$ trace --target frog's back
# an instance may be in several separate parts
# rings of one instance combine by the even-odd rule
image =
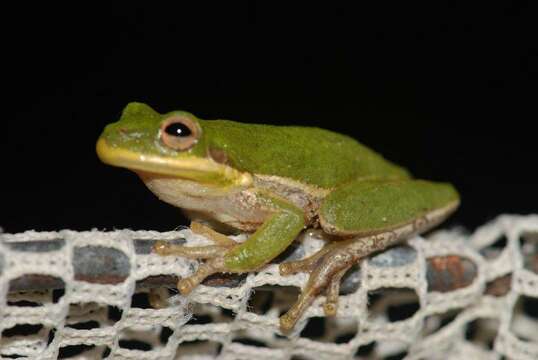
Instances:
[[[324,188],[331,188],[354,179],[366,177],[389,177],[400,178],[409,176],[406,170],[388,161],[378,154],[350,137],[320,128],[292,126],[279,126],[256,124],[247,124],[224,120],[201,121],[201,125],[208,139],[210,148],[224,151],[230,165],[242,171],[247,171],[255,174],[280,176]]]

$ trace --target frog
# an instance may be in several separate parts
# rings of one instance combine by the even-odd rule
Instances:
[[[407,170],[349,136],[317,127],[270,125],[218,119],[205,120],[185,111],[172,111],[161,114],[148,105],[140,102],[131,102],[124,108],[118,121],[108,124],[96,142],[97,157],[106,164],[134,171],[150,191],[163,201],[183,210],[192,221],[191,230],[208,237],[213,244],[204,246],[179,245],[164,241],[156,241],[153,251],[160,256],[179,256],[200,261],[192,275],[178,279],[177,289],[186,297],[208,277],[216,273],[242,274],[260,271],[288,249],[301,234],[311,228],[321,232],[327,243],[316,252],[306,258],[281,262],[277,267],[282,277],[302,272],[309,277],[295,303],[278,321],[282,333],[290,332],[316,299],[323,296],[323,310],[326,316],[337,316],[341,280],[351,267],[366,258],[434,228],[446,219],[460,206],[460,195],[451,183],[417,179]],[[248,234],[245,242],[236,241],[228,236],[234,232]]]

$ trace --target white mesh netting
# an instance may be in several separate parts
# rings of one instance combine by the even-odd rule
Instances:
[[[177,279],[169,276],[186,276],[195,270],[198,262],[174,256],[162,257],[151,253],[152,241],[165,239],[189,245],[209,243],[205,239],[186,230],[162,233],[149,231],[29,232],[17,234],[0,234],[0,266],[1,328],[0,357],[7,358],[53,359],[60,358],[92,359],[106,357],[114,359],[301,359],[399,358],[420,359],[440,358],[497,359],[503,355],[512,359],[538,359],[538,216],[502,216],[469,235],[458,230],[438,231],[425,238],[418,237],[364,261],[347,275],[342,286],[337,318],[324,318],[321,297],[309,309],[291,334],[284,335],[279,332],[278,318],[293,302],[308,277],[304,274],[281,277],[276,263],[262,271],[242,276],[216,276],[200,286],[187,299],[165,289]],[[325,242],[314,233],[308,233],[298,240],[295,248],[279,260],[304,257],[320,248]],[[166,308],[154,309],[148,303],[148,288],[159,286],[171,294]]]

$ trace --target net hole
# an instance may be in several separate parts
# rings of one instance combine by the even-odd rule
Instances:
[[[58,359],[64,359],[76,357],[85,353],[89,352],[95,348],[95,345],[89,345],[81,344],[79,345],[72,345],[61,347],[59,349],[58,355]]]
[[[409,288],[381,288],[368,293],[368,317],[370,321],[375,321],[377,319],[386,318],[390,322],[402,321],[413,317],[420,308],[419,299],[415,291]]]
[[[142,328],[135,327],[131,328],[125,328],[121,330],[119,341],[120,347],[121,347],[133,350],[150,351],[155,347],[159,347],[162,345],[166,346],[170,337],[173,332],[170,328],[158,325],[153,326],[145,326]]]
[[[185,324],[188,325],[203,325],[212,323],[212,319],[211,316],[205,315],[201,315],[193,314],[189,321]]]
[[[54,289],[52,292],[52,302],[54,303],[58,303],[60,300],[65,294],[65,289]]]
[[[375,341],[359,346],[356,352],[355,353],[355,357],[367,357],[371,355],[373,355],[375,348],[377,344]]]
[[[230,322],[234,320],[236,316],[236,313],[233,311],[229,309],[223,308],[221,308],[221,313],[222,317],[228,319]]]
[[[387,360],[400,360],[405,358],[408,354],[408,353],[404,351],[405,352],[401,352],[394,354],[389,355],[382,358],[382,359]]]
[[[139,308],[144,309],[153,308],[150,304],[149,298],[149,294],[144,292],[136,292],[138,293],[134,293],[131,299],[131,307],[134,308]]]
[[[0,349],[5,351],[0,352],[0,358],[27,358],[29,354],[19,354],[15,352],[23,343],[29,351],[35,352],[44,350],[43,343],[46,343],[47,348],[54,340],[56,329],[45,327],[40,324],[19,324],[7,329],[4,329],[1,335],[2,339],[0,343]],[[15,345],[11,350],[13,352],[9,352],[10,345]]]
[[[300,290],[296,287],[292,286],[262,286],[253,288],[247,305],[247,311],[253,313],[260,315],[265,315],[271,310],[275,309],[279,314],[280,316],[289,310],[300,294]]]
[[[221,323],[228,323],[232,322],[235,318],[235,314],[231,310],[225,309],[221,307],[210,304],[203,304],[195,303],[191,304],[191,308],[192,316],[186,324],[187,325],[201,325]]]
[[[255,347],[261,347],[268,348],[269,346],[264,342],[260,340],[246,337],[240,337],[242,338],[237,338],[232,341],[232,342],[236,343],[240,343],[244,345],[254,346]]]
[[[511,331],[519,340],[526,342],[538,342],[538,332],[534,329],[538,329],[538,299],[524,295],[520,295],[515,304],[512,311],[512,320],[510,326]]]
[[[90,320],[90,321],[76,323],[70,324],[66,324],[66,327],[72,328],[78,330],[90,330],[95,328],[99,328],[100,326],[99,322],[98,322],[94,320]]]
[[[300,334],[301,337],[308,338],[314,340],[320,340],[324,336],[326,331],[325,326],[325,322],[326,324],[325,318],[321,317],[313,317],[309,318],[306,325]]]
[[[191,341],[186,341],[179,344],[176,354],[176,358],[181,358],[182,356],[189,357],[189,356],[201,358],[205,356],[206,357],[217,357],[221,352],[222,348],[222,344],[218,342],[206,340],[195,340]]]
[[[115,323],[121,319],[123,312],[120,308],[117,307],[112,305],[108,305],[107,310],[108,308],[108,320],[109,320]]]
[[[439,292],[446,293],[457,289],[466,287],[473,283],[478,274],[478,267],[474,262],[467,258],[452,254],[453,255],[431,257],[427,259],[427,263],[426,274],[428,287],[427,292]]]
[[[112,326],[121,318],[122,311],[118,307],[100,304],[93,302],[87,303],[76,303],[70,304],[68,313],[66,317],[66,327],[78,328],[81,330],[87,330],[90,328],[100,328]]]
[[[29,273],[10,280],[8,293],[12,294],[23,295],[30,295],[39,296],[41,300],[49,303],[54,301],[51,295],[52,290],[48,289],[65,289],[65,283],[62,278],[49,275],[35,274]],[[24,291],[30,288],[37,289],[34,291]]]
[[[155,287],[157,288],[146,289],[136,292],[135,292],[131,298],[131,308],[152,309],[158,309],[158,310],[167,308],[170,306],[169,299],[172,296],[177,295],[177,289],[173,288],[159,287]]]
[[[512,274],[507,274],[503,276],[495,279],[486,283],[484,294],[489,295],[496,297],[500,297],[505,295],[509,293],[511,289]]]
[[[209,276],[201,282],[203,283],[201,284],[212,287],[217,287],[236,288],[242,286],[246,280],[247,273],[240,274],[228,273],[217,273]]]
[[[40,324],[19,324],[7,329],[2,330],[2,337],[27,336],[29,336],[37,334],[45,327]]]
[[[26,300],[20,300],[16,301],[8,301],[7,304],[8,306],[25,307],[35,307],[44,306],[42,305],[44,304]]]
[[[359,289],[361,282],[361,275],[360,268],[359,264],[355,264],[345,273],[342,279],[340,287],[339,295],[347,295],[355,292]]]
[[[500,323],[498,319],[494,319],[478,318],[468,323],[466,327],[465,334],[465,339],[470,342],[474,343],[476,345],[488,350],[493,350],[494,341],[496,339]]]
[[[151,344],[140,340],[134,339],[123,339],[118,342],[120,348],[126,348],[124,349],[143,351],[151,351],[152,349],[153,348]]]
[[[170,337],[173,333],[173,331],[171,328],[163,326],[159,335],[159,339],[162,345],[166,345],[167,344]]]
[[[523,313],[537,321],[538,321],[538,298],[536,298],[528,296],[523,295],[522,297],[521,295],[523,306]]]
[[[523,267],[528,270],[538,275],[538,232],[527,232],[522,234],[522,235],[519,239],[521,252],[523,257]]]
[[[440,314],[436,314],[428,316],[424,319],[424,324],[422,328],[422,336],[425,337],[431,335],[440,331],[444,328],[450,325],[459,315],[463,310],[460,308],[456,309],[452,309],[444,313]]]
[[[38,291],[22,291],[8,292],[7,297],[7,306],[24,307],[40,307],[45,305],[57,303],[59,300],[55,295],[55,290],[42,290]]]
[[[496,258],[503,252],[507,245],[508,241],[507,237],[503,234],[502,234],[491,244],[480,250],[480,254],[484,256],[487,259],[492,259]]]
[[[347,333],[337,336],[335,340],[333,341],[337,344],[341,344],[348,343],[353,339],[354,339],[356,335],[356,331],[355,333]]]

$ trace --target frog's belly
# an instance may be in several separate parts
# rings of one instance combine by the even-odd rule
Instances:
[[[254,192],[249,189],[225,189],[205,186],[198,183],[177,178],[145,173],[138,173],[146,185],[159,199],[177,207],[187,210],[187,214],[196,214],[196,216],[214,220],[232,227],[245,231],[253,231],[259,227],[271,213],[259,204]]]

